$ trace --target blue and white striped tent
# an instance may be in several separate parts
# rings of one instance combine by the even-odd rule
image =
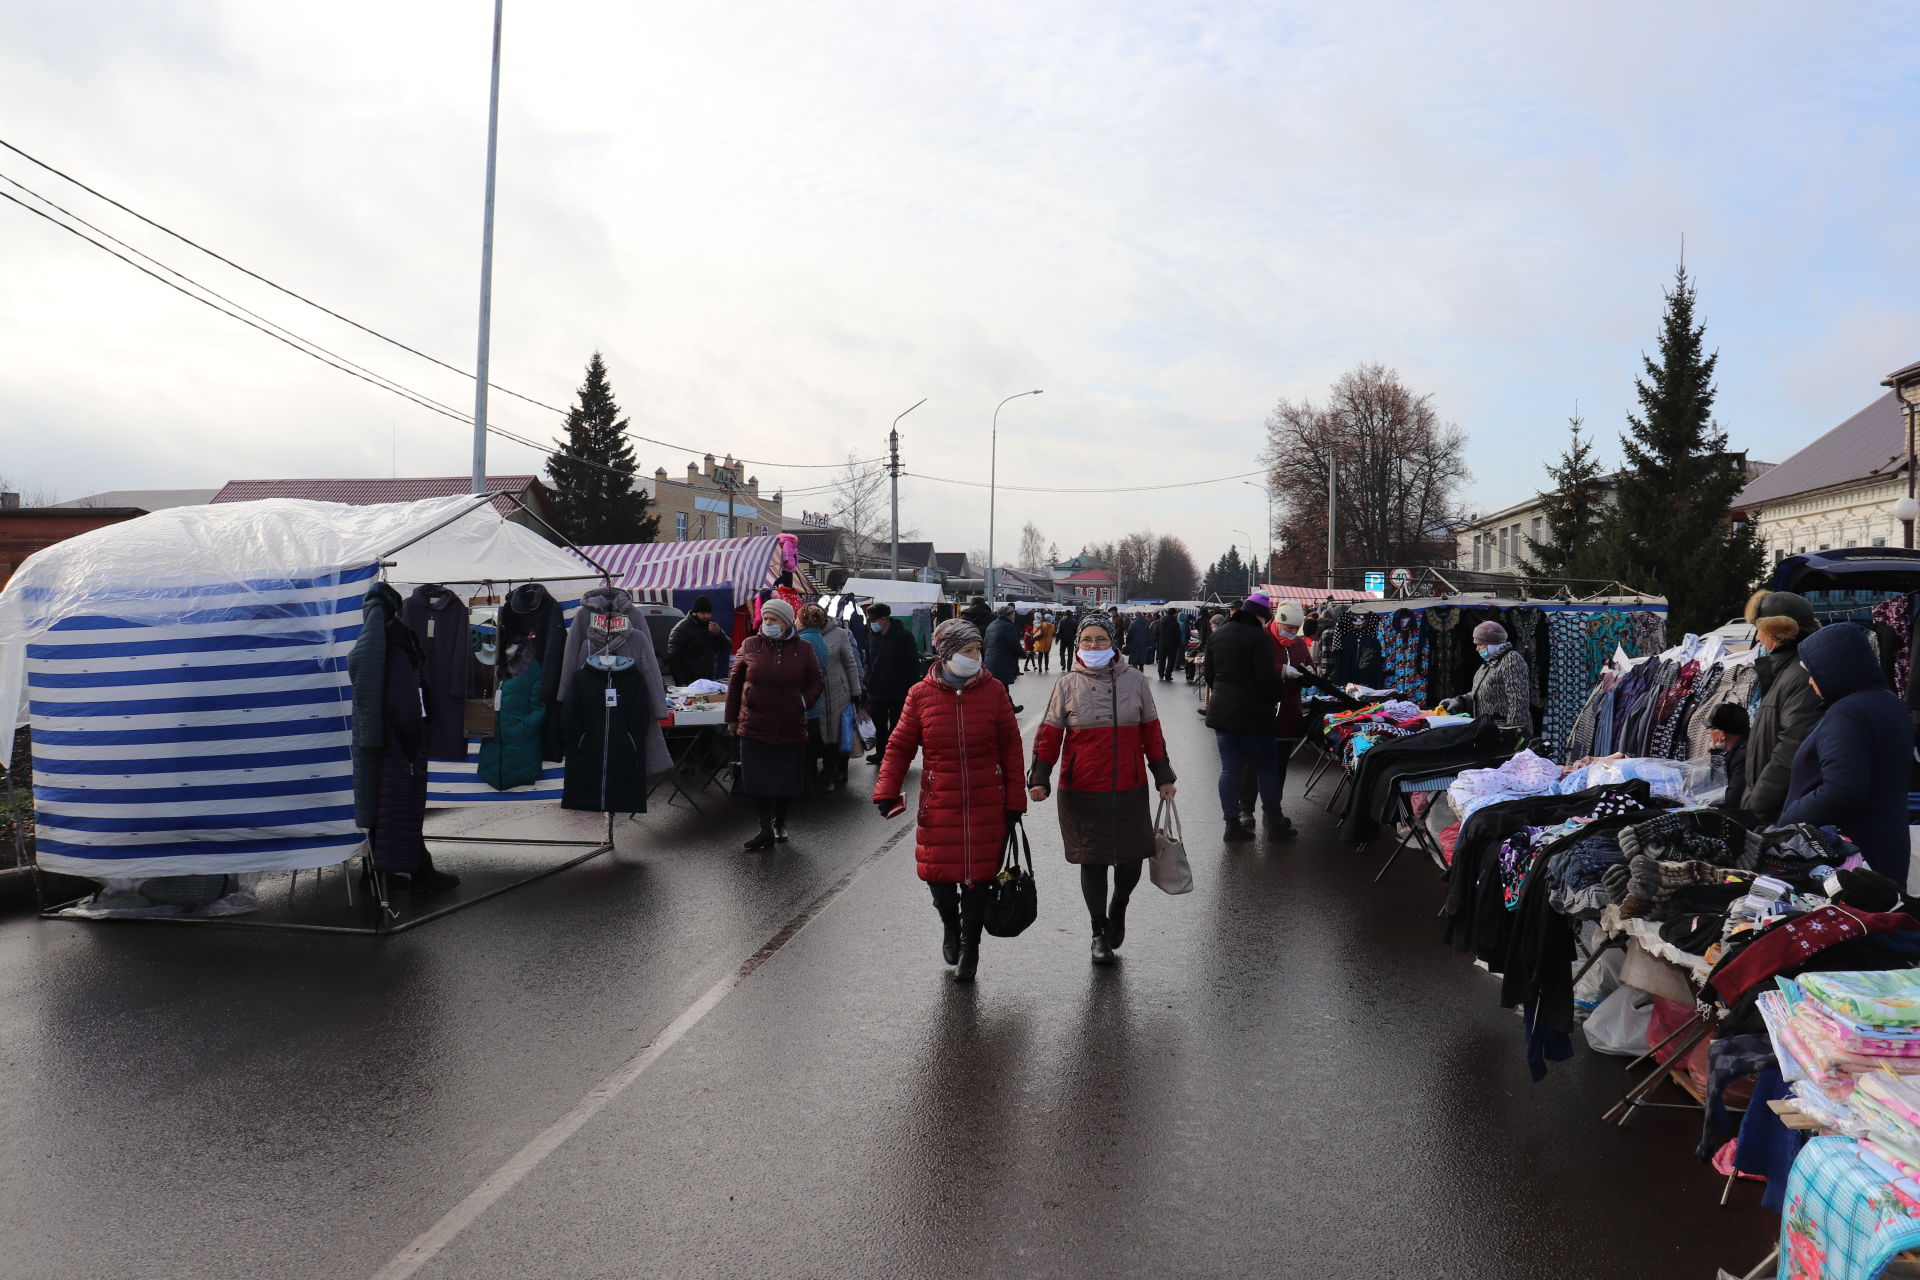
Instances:
[[[39,862],[45,869],[101,879],[296,869],[335,864],[360,851],[364,837],[353,821],[348,654],[361,628],[361,597],[384,566],[394,584],[543,581],[561,600],[578,599],[580,562],[470,496],[366,507],[288,500],[171,509],[83,535],[30,557],[0,593],[0,712],[20,706],[32,727]]]

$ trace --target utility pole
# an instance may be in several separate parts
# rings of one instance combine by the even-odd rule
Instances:
[[[486,439],[489,379],[491,283],[494,229],[497,139],[502,25],[504,0],[495,0],[484,202],[481,275],[477,351],[471,491],[476,494],[487,492],[487,443]]]
[[[898,421],[927,401],[924,397],[895,418],[889,436],[889,471],[891,479],[890,581],[898,581],[898,558],[899,534],[898,501],[898,481],[900,473],[899,442],[897,427]]]
[[[1327,589],[1330,593],[1335,590],[1335,577],[1337,465],[1330,448],[1329,453],[1328,503],[1327,524]]]

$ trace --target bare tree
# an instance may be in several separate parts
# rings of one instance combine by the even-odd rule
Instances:
[[[886,470],[871,464],[863,464],[856,454],[850,453],[834,481],[833,500],[836,507],[832,514],[835,523],[843,532],[842,538],[849,565],[856,565],[861,559],[886,559],[891,529]],[[909,532],[902,530],[901,537],[907,541]]]
[[[1023,527],[1020,539],[1018,553],[1018,565],[1024,571],[1030,573],[1039,573],[1045,567],[1042,562],[1046,554],[1043,533],[1029,520]]]
[[[1368,363],[1341,375],[1324,406],[1282,399],[1268,418],[1265,461],[1282,515],[1279,524],[1288,553],[1281,565],[1288,576],[1310,573],[1316,550],[1325,546],[1329,463],[1337,463],[1336,561],[1343,566],[1421,565],[1451,553],[1452,533],[1463,518],[1453,495],[1469,475],[1463,459],[1465,435],[1457,425],[1440,421],[1428,395],[1414,393],[1391,369]]]
[[[21,505],[28,507],[37,507],[50,506],[59,501],[56,491],[41,485],[23,485],[6,475],[0,473],[0,492],[12,492],[20,494]]]

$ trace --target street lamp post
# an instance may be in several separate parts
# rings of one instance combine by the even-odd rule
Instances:
[[[1263,490],[1267,498],[1267,553],[1265,562],[1262,567],[1262,577],[1272,575],[1274,550],[1273,541],[1273,490],[1271,484],[1259,484],[1243,480],[1243,484]]]
[[[1255,591],[1254,572],[1252,561],[1252,557],[1256,552],[1251,535],[1244,530],[1234,529],[1233,531],[1248,539],[1249,554],[1247,563],[1248,577],[1248,594],[1251,595]]]
[[[487,492],[487,418],[490,369],[490,326],[496,173],[497,137],[503,8],[504,0],[495,0],[485,178],[482,249],[473,425],[471,492]]]
[[[1903,407],[1906,439],[1906,496],[1895,503],[1893,515],[1903,523],[1905,549],[1915,548],[1915,522],[1920,519],[1920,501],[1916,501],[1916,412],[1920,410],[1920,361],[1896,371],[1881,381],[1881,385],[1892,388]]]
[[[1042,394],[1043,390],[1037,389],[1008,396],[996,406],[993,417],[990,447],[990,502],[988,552],[985,581],[987,599],[991,602],[997,599],[995,584],[994,539],[997,502],[997,416],[1000,408],[1013,399]]]

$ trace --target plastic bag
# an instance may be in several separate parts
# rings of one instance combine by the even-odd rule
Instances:
[[[856,729],[863,742],[867,744],[873,744],[877,742],[877,727],[869,714],[861,713],[856,722]]]
[[[849,706],[843,710],[838,738],[838,750],[843,754],[850,754],[856,745],[855,722],[855,714],[853,708]]]
[[[1639,1057],[1648,1046],[1647,1032],[1651,1021],[1654,996],[1633,987],[1621,985],[1599,1003],[1581,1027],[1589,1044],[1595,1051],[1620,1056]]]
[[[1574,989],[1575,1018],[1588,1018],[1598,1006],[1620,986],[1620,974],[1625,958],[1625,950],[1615,948],[1607,951],[1581,976]],[[1597,925],[1589,920],[1585,929],[1590,936],[1582,938],[1589,956],[1593,948],[1603,942]],[[1585,964],[1585,960],[1574,961],[1574,970]]]

